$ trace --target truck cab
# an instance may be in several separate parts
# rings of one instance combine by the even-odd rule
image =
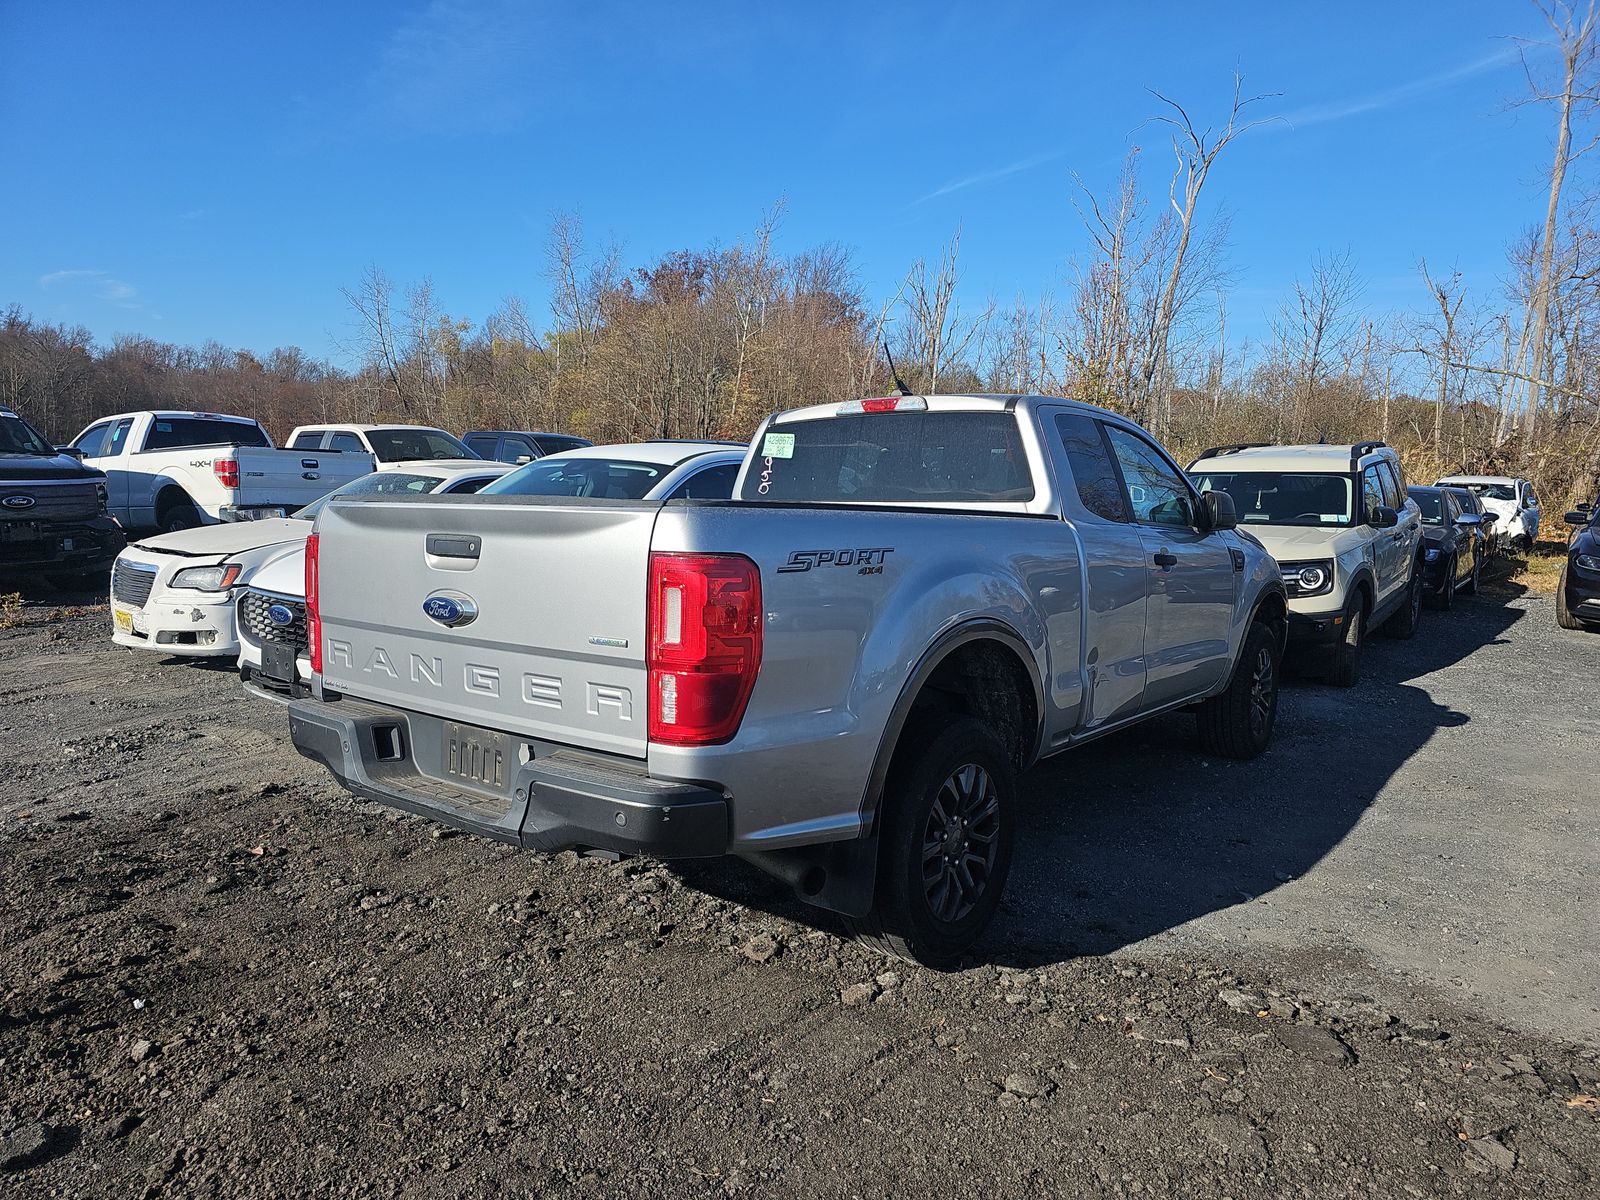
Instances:
[[[294,428],[288,440],[288,448],[296,450],[372,454],[379,470],[395,469],[410,463],[443,460],[476,460],[483,457],[451,434],[435,427],[419,425],[346,423],[342,424],[305,425]]]

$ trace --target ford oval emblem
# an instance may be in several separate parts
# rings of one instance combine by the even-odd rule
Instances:
[[[27,509],[33,507],[37,501],[32,496],[19,494],[5,497],[0,503],[7,508],[17,510]]]
[[[429,619],[448,627],[458,627],[472,622],[478,616],[478,607],[471,597],[459,592],[434,592],[423,601],[422,610]]]
[[[295,613],[287,606],[280,603],[274,603],[267,608],[266,615],[270,621],[279,626],[289,626],[295,621]]]

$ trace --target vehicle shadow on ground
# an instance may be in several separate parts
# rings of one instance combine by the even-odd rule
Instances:
[[[1030,968],[1078,956],[1105,954],[1233,905],[1250,902],[1310,870],[1344,839],[1395,773],[1438,733],[1467,725],[1469,717],[1437,703],[1412,681],[1454,664],[1501,637],[1516,620],[1539,618],[1504,602],[1522,590],[1501,584],[1491,596],[1461,597],[1451,612],[1425,614],[1420,632],[1410,642],[1374,636],[1365,653],[1362,682],[1353,689],[1333,689],[1305,670],[1289,672],[1273,745],[1261,759],[1245,763],[1206,757],[1199,751],[1192,715],[1175,713],[1035,766],[1022,780],[1023,807],[1011,875],[1000,911],[973,957]],[[836,932],[838,919],[801,903],[782,885],[736,860],[673,864],[690,886],[779,916]]]

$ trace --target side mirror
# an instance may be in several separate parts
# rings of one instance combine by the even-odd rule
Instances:
[[[525,465],[534,461],[531,455],[523,454],[516,457],[514,461],[514,465]]]
[[[1374,528],[1386,529],[1395,527],[1399,521],[1399,516],[1396,510],[1384,505],[1377,505],[1371,512],[1367,523]]]
[[[1568,524],[1579,526],[1586,525],[1590,522],[1591,514],[1589,510],[1581,509],[1566,512],[1564,519]]]
[[[55,446],[56,451],[61,454],[75,458],[81,461],[85,458],[85,453],[80,449],[76,447],[67,445]]]
[[[1479,526],[1482,522],[1481,517],[1475,513],[1465,512],[1456,517],[1456,524],[1464,526]]]
[[[1236,507],[1229,492],[1209,491],[1202,496],[1202,506],[1207,529],[1213,531],[1234,529],[1237,525]]]

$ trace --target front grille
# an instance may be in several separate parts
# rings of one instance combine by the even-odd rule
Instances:
[[[258,646],[269,642],[293,647],[297,653],[307,648],[306,614],[304,602],[253,591],[246,589],[237,603],[239,635]],[[280,624],[270,619],[269,610],[277,604],[289,610],[293,618],[289,624]]]
[[[142,608],[149,598],[157,573],[157,568],[118,559],[113,566],[111,590],[112,598],[122,603]]]
[[[98,487],[94,481],[76,482],[0,481],[0,500],[27,497],[34,503],[24,508],[6,504],[5,515],[31,520],[64,520],[92,518],[101,512]]]

